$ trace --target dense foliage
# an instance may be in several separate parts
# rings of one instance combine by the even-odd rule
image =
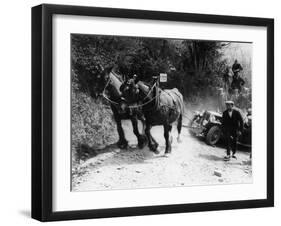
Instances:
[[[117,133],[114,122],[110,107],[104,104],[101,99],[96,99],[92,98],[85,93],[78,90],[77,75],[72,70],[72,76],[73,80],[72,85],[72,111],[71,109],[72,117],[72,145],[73,165],[76,165],[76,160],[80,160],[86,157],[84,155],[91,155],[95,154],[96,150],[107,145],[116,141]]]
[[[96,90],[94,90],[94,85],[97,74],[95,67],[99,64],[105,67],[111,65],[115,65],[115,70],[119,71],[123,76],[131,77],[133,74],[137,74],[140,79],[147,81],[161,73],[168,73],[168,84],[163,84],[163,86],[180,88],[185,98],[201,95],[199,96],[211,95],[217,86],[222,86],[222,74],[227,66],[226,59],[222,59],[223,50],[229,44],[224,42],[204,41],[180,40],[153,38],[119,37],[113,36],[72,35],[72,62],[73,68],[78,75],[78,81],[80,90],[88,93],[92,96],[96,96]]]

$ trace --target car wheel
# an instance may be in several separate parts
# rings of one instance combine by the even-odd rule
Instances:
[[[220,130],[219,126],[215,126],[211,127],[207,133],[206,138],[206,143],[210,145],[214,145],[220,140],[221,136],[221,128]]]

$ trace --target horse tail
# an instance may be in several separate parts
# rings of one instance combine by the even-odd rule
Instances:
[[[177,126],[178,134],[177,141],[180,142],[181,142],[180,136],[182,127],[182,111],[178,119]]]

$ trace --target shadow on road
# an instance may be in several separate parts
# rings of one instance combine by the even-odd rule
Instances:
[[[75,158],[78,160],[82,160],[84,161],[88,159],[97,155],[98,154],[96,149],[92,147],[91,147],[87,144],[79,144],[75,151],[76,151]]]
[[[84,162],[88,162],[91,167],[110,165],[134,164],[139,163],[145,163],[145,160],[147,160],[160,157],[160,155],[155,155],[151,152],[147,146],[140,150],[137,146],[130,146],[126,149],[121,149],[115,144],[110,144],[105,147],[100,149],[96,149],[86,144],[81,144],[76,150],[76,158]],[[165,147],[158,148],[161,149]]]
[[[205,160],[216,161],[224,161],[222,157],[219,157],[215,155],[209,154],[199,154],[199,157],[202,158],[207,159]]]
[[[250,166],[252,163],[252,162],[249,158],[249,160],[240,161],[238,156],[238,159],[232,159],[229,161],[224,161],[224,159],[225,158],[214,155],[210,154],[199,154],[198,157],[203,158],[209,161],[212,161],[223,162],[229,165],[246,165]]]

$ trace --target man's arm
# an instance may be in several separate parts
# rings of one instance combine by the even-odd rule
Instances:
[[[237,115],[239,123],[239,130],[242,131],[244,127],[244,124],[242,116],[240,112],[241,111],[237,111]]]
[[[242,64],[239,64],[239,70],[242,71],[243,69],[244,68],[240,65]]]
[[[221,124],[222,122],[222,132],[225,133],[225,112],[223,112],[222,119]]]
[[[233,64],[232,66],[232,70],[234,73],[235,69],[235,64]]]

